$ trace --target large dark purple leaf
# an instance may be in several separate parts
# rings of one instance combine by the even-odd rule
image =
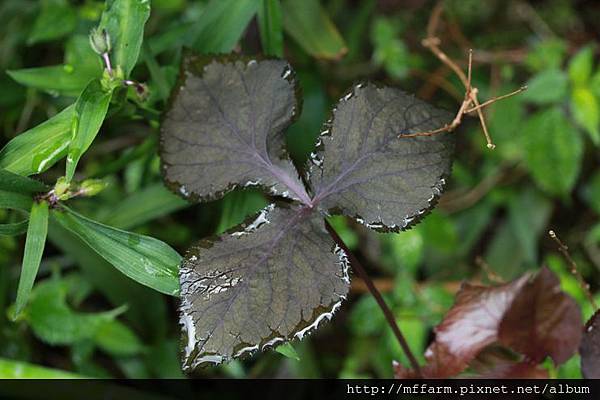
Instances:
[[[600,311],[597,311],[586,324],[579,351],[581,356],[581,368],[583,376],[588,379],[600,379]]]
[[[326,231],[322,217],[307,207],[270,204],[252,223],[243,224],[234,231],[214,241],[203,241],[189,251],[180,271],[181,295],[180,319],[184,329],[185,344],[183,364],[185,371],[207,363],[218,363],[295,338],[301,338],[325,319],[329,319],[345,297],[349,283],[345,254],[335,244]]]
[[[582,334],[582,325],[581,312],[575,300],[561,290],[559,278],[545,266],[535,277],[532,281],[527,283],[515,298],[510,308],[504,316],[500,324],[498,334],[500,343],[526,356],[531,360],[538,363],[542,361],[548,356],[552,358],[556,364],[561,364],[568,360],[578,349]]]
[[[298,112],[294,74],[287,62],[280,60],[259,60],[222,56],[218,58],[208,58],[199,55],[187,54],[182,63],[180,79],[172,95],[170,107],[164,118],[161,128],[161,156],[165,181],[175,191],[194,200],[214,199],[237,187],[261,186],[268,189],[271,193],[299,200],[308,204],[309,199],[293,165],[286,155],[284,130],[293,120]]]
[[[330,213],[350,216],[372,228],[380,230],[399,230],[405,228],[416,221],[433,206],[445,183],[444,178],[449,175],[454,144],[454,135],[449,133],[405,138],[397,138],[402,134],[431,131],[442,126],[450,121],[451,115],[435,108],[395,88],[377,86],[373,84],[359,84],[339,101],[320,138],[319,151],[312,156],[311,183],[315,196],[313,202]]]

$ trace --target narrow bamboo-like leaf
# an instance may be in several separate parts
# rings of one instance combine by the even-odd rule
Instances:
[[[248,24],[259,8],[260,0],[211,0],[205,8],[198,24],[193,29],[192,34],[195,38],[192,47],[197,50],[204,53],[223,53],[230,52],[236,45],[246,28]]]
[[[283,0],[282,5],[284,27],[287,33],[291,35],[300,45],[306,52],[317,58],[332,59],[338,59],[344,55],[347,51],[346,44],[333,23],[321,6],[318,0]]]
[[[179,285],[177,275],[181,256],[168,245],[156,239],[110,227],[91,220],[65,208],[64,210],[55,212],[52,215],[62,226],[74,233],[102,257],[125,275],[144,285],[166,294],[175,295],[179,292]]]
[[[86,377],[66,371],[48,368],[33,364],[24,362],[0,358],[0,376],[4,379],[82,379]],[[3,390],[2,394],[6,394]]]
[[[105,29],[109,34],[112,48],[111,53],[112,60],[115,66],[120,66],[123,71],[126,78],[129,76],[137,61],[142,43],[145,24],[150,14],[150,0],[108,0],[106,10],[102,15],[100,25],[100,29]]]
[[[150,330],[152,340],[161,340],[165,337],[167,313],[164,295],[146,286],[141,285],[117,270],[76,235],[59,224],[50,224],[48,236],[53,245],[76,262],[86,281],[90,282],[115,308],[124,304],[128,304],[128,309],[124,316],[133,327],[138,331]]]
[[[258,11],[258,21],[262,46],[265,54],[279,57],[283,57],[283,30],[281,4],[279,0],[262,0],[262,3]]]
[[[6,208],[16,210],[26,211],[29,212],[32,206],[33,201],[30,196],[17,193],[0,190],[0,208]]]
[[[45,91],[53,95],[78,96],[90,81],[98,76],[91,71],[77,68],[76,66],[68,65],[53,65],[55,66],[38,67],[7,71],[9,76],[22,85]]]
[[[15,236],[20,235],[26,232],[28,225],[28,221],[24,220],[16,223],[12,223],[0,224],[0,236]]]
[[[14,317],[18,317],[27,303],[36,276],[39,268],[46,240],[48,224],[48,203],[44,201],[33,203],[30,214],[22,266],[17,292]]]
[[[117,204],[108,208],[99,214],[102,222],[110,226],[126,229],[138,226],[146,222],[188,206],[190,203],[173,194],[161,184],[157,183],[134,193]]]
[[[282,60],[265,60],[259,61],[248,58],[222,57],[215,59],[208,59],[201,55],[187,54],[182,63],[182,74],[172,97],[171,106],[164,119],[161,128],[161,156],[164,176],[171,189],[187,198],[204,200],[218,198],[237,187],[259,186],[275,194],[309,203],[310,199],[292,163],[286,155],[284,130],[294,119],[298,112],[294,74],[289,65]]]
[[[395,88],[377,86],[369,83],[365,85],[359,84],[339,101],[321,135],[319,150],[312,157],[311,175],[310,180],[315,194],[312,201],[328,213],[350,216],[373,229],[382,230],[402,230],[415,223],[432,207],[443,189],[445,179],[450,173],[455,135],[445,133],[432,136],[402,137],[402,135],[433,130],[449,122],[451,115],[445,111],[439,110]]]
[[[71,181],[77,165],[81,157],[89,147],[95,138],[102,124],[107,112],[111,98],[113,92],[107,92],[102,86],[99,80],[92,80],[84,90],[75,104],[72,128],[72,137],[68,149],[66,168],[66,175],[67,181]]]
[[[58,114],[39,125],[15,137],[0,150],[0,167],[20,175],[28,175],[37,174],[45,171],[66,155],[71,138],[71,133],[74,105],[68,107]]]
[[[33,179],[25,177],[9,171],[0,168],[0,190],[23,194],[30,194],[38,192],[44,192],[50,189],[43,183]]]
[[[188,370],[204,364],[217,364],[297,338],[301,339],[319,325],[320,321],[331,318],[345,297],[349,285],[348,266],[345,254],[326,232],[322,218],[308,207],[270,204],[251,222],[242,224],[214,241],[204,240],[188,252],[180,271],[181,293],[180,321],[184,330],[184,342],[183,369]]]
[[[143,52],[143,58],[149,71],[152,81],[157,89],[160,99],[167,100],[170,92],[170,86],[166,76],[163,69],[159,66],[156,60],[149,47],[145,45]]]

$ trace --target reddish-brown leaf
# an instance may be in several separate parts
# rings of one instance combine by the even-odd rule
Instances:
[[[581,368],[584,378],[591,379],[600,379],[600,311],[597,311],[586,324],[583,335],[579,351],[581,356]]]
[[[573,299],[561,290],[559,280],[553,272],[544,266],[537,275],[520,290],[500,323],[498,334],[499,342],[504,345],[526,356],[534,363],[539,363],[549,356],[558,364],[565,363],[577,350],[581,341],[582,331],[582,322],[579,307]]]
[[[476,357],[485,347],[497,340],[498,326],[504,314],[521,288],[526,284],[529,275],[525,275],[519,279],[509,283],[494,287],[488,287],[464,284],[456,296],[455,304],[448,312],[441,323],[435,328],[436,338],[426,351],[425,356],[428,364],[421,370],[424,378],[444,378],[456,375],[463,371],[472,359]],[[395,370],[399,377],[414,377],[411,371],[406,371],[400,366]]]
[[[505,348],[498,346],[489,346],[476,357],[470,364],[470,369],[476,378],[485,379],[515,379],[513,378],[543,379],[548,378],[548,371],[539,367],[534,363],[523,360],[523,356],[517,354]],[[465,375],[465,377],[471,377],[471,375]]]

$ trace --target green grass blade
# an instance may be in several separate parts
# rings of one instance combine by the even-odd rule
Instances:
[[[258,21],[263,52],[268,55],[279,57],[283,57],[283,33],[282,14],[280,0],[262,0],[262,3],[258,11]]]
[[[60,370],[48,368],[24,362],[0,358],[0,376],[4,379],[80,379],[85,378],[84,376]]]
[[[104,209],[99,212],[100,219],[107,225],[123,229],[131,229],[161,216],[166,215],[185,207],[191,204],[172,193],[161,183],[157,183],[132,194],[116,205]]]
[[[12,223],[0,224],[0,236],[15,236],[20,235],[26,232],[28,225],[28,221],[24,220],[16,223]]]
[[[317,0],[305,0],[301,1],[293,0],[284,0],[282,4],[284,20],[284,28],[300,45],[306,52],[317,58],[330,59],[338,59],[344,55],[347,51],[346,44],[335,26]]]
[[[52,217],[64,227],[74,233],[102,257],[125,275],[138,282],[166,294],[175,295],[179,292],[178,269],[181,260],[181,256],[169,246],[162,241],[146,236],[121,230],[98,223],[65,208],[65,210],[53,212]]]
[[[94,80],[87,85],[75,104],[75,108],[72,127],[73,131],[72,139],[69,145],[66,168],[66,176],[68,182],[72,179],[79,160],[94,140],[103,122],[107,112],[112,95],[112,92],[105,91],[99,80]]]
[[[16,174],[23,175],[37,174],[45,171],[66,155],[71,138],[71,131],[74,107],[73,105],[68,107],[58,114],[39,125],[15,137],[0,150],[0,167]]]
[[[204,53],[223,53],[230,52],[235,46],[244,32],[251,19],[256,13],[260,5],[260,0],[211,0],[206,7],[200,18],[199,22],[194,28],[195,33],[191,33],[195,37],[192,48]]]
[[[150,1],[146,0],[109,0],[107,3],[107,9],[102,15],[100,25],[100,29],[106,29],[110,36],[112,47],[111,56],[115,67],[120,66],[124,73],[125,78],[128,78],[138,59],[139,54],[143,39],[144,30],[144,26],[150,14]]]
[[[47,235],[48,223],[48,203],[44,201],[37,203],[33,203],[31,210],[28,227],[22,266],[16,298],[14,318],[17,318],[27,303],[36,276],[38,271],[45,245]]]
[[[23,194],[0,190],[0,209],[5,208],[16,210],[26,211],[29,212],[32,206],[33,201],[31,197]]]
[[[54,95],[77,96],[89,81],[97,77],[84,70],[80,70],[72,65],[55,65],[50,66],[6,71],[7,74],[16,81],[25,86],[42,90]]]

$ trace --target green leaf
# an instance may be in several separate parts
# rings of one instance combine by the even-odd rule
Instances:
[[[568,69],[569,77],[574,86],[578,87],[586,85],[590,78],[592,72],[594,47],[592,44],[584,47],[573,57],[569,63]]]
[[[16,223],[12,223],[0,224],[0,236],[15,236],[20,235],[26,232],[28,225],[28,221],[24,220]]]
[[[275,352],[276,351],[281,354],[288,358],[293,359],[300,362],[300,358],[294,347],[289,343],[285,343],[275,348]]]
[[[98,214],[101,221],[107,225],[123,229],[127,229],[141,225],[144,223],[186,207],[190,204],[169,191],[162,184],[158,183],[135,192],[118,203],[104,209]]]
[[[71,140],[71,134],[74,106],[69,106],[61,112],[39,125],[15,137],[0,150],[0,167],[20,175],[29,175],[41,173],[48,169],[65,156]]]
[[[523,100],[526,100],[538,104],[546,104],[559,102],[564,100],[567,94],[568,79],[566,74],[562,71],[558,69],[547,69],[535,75],[528,83],[528,89],[522,95]]]
[[[81,379],[86,377],[65,371],[54,369],[44,367],[29,363],[1,358],[0,359],[0,376],[4,379]]]
[[[138,282],[165,294],[176,295],[179,291],[179,284],[177,276],[181,256],[168,245],[156,239],[110,227],[91,220],[65,208],[64,211],[57,211],[52,214],[53,218],[64,227],[74,233],[90,247],[125,275]]]
[[[32,287],[39,268],[46,240],[48,225],[48,203],[44,201],[33,203],[30,214],[22,266],[16,298],[14,317],[16,319],[27,304]]]
[[[143,54],[143,58],[145,62],[151,77],[152,82],[157,89],[160,99],[164,101],[168,99],[170,91],[171,86],[166,75],[164,70],[159,66],[154,56],[148,46],[144,46]]]
[[[226,53],[232,50],[240,39],[250,21],[257,11],[260,5],[260,0],[211,0],[207,5],[204,10],[197,25],[192,29],[192,36],[194,37],[193,48],[203,53]]]
[[[67,0],[41,0],[41,9],[35,21],[32,29],[26,42],[30,45],[41,42],[57,39],[66,35],[75,29],[77,21],[77,17],[76,10],[71,6]]]
[[[527,55],[525,61],[526,65],[531,69],[535,71],[540,71],[548,69],[560,69],[567,51],[567,45],[563,39],[549,39],[537,43],[531,51]]]
[[[46,191],[50,189],[43,183],[33,179],[25,177],[9,171],[0,168],[0,190],[10,191],[15,193],[28,194]]]
[[[99,28],[104,29],[109,33],[112,49],[110,54],[114,67],[119,66],[123,71],[125,78],[128,78],[138,59],[139,54],[143,39],[144,30],[144,26],[150,14],[150,0],[108,0],[106,10],[102,15]]]
[[[20,210],[29,212],[33,202],[32,197],[17,193],[0,190],[0,208],[6,208],[16,210]]]
[[[72,137],[68,149],[66,168],[66,176],[68,183],[72,179],[77,165],[81,157],[89,147],[95,138],[102,124],[108,110],[109,104],[113,93],[105,91],[98,79],[89,83],[75,103],[72,128]]]
[[[91,75],[89,71],[81,70],[69,64],[52,66],[22,69],[18,70],[10,70],[6,73],[16,81],[25,86],[43,90],[53,95],[76,96],[80,94],[82,90],[97,74]]]
[[[166,331],[166,311],[165,297],[161,293],[139,284],[118,271],[76,235],[64,228],[59,224],[50,224],[48,236],[53,245],[66,255],[73,259],[80,269],[86,281],[92,284],[98,292],[102,294],[113,306],[117,307],[124,304],[128,304],[128,309],[124,316],[139,331],[152,333],[148,336],[154,341],[159,341],[164,339]]]
[[[527,167],[538,186],[551,194],[565,195],[570,192],[579,174],[583,149],[583,143],[579,134],[565,117],[561,109],[556,107],[534,114],[525,124],[523,130],[523,142]]]
[[[130,328],[118,320],[111,320],[101,325],[98,329],[94,338],[96,344],[104,351],[116,357],[132,356],[140,353],[145,350],[142,342]]]
[[[69,284],[76,282],[67,278],[61,279],[48,279],[37,284],[32,293],[30,302],[26,310],[26,318],[36,336],[45,342],[54,345],[68,345],[82,340],[94,338],[100,328],[106,323],[125,311],[127,307],[120,307],[109,311],[94,313],[81,313],[73,311],[66,301],[69,290]]]
[[[282,4],[284,21],[284,30],[294,38],[306,52],[317,58],[332,59],[339,59],[348,51],[344,41],[337,29],[317,0],[305,0],[301,1],[293,0],[283,0]]]
[[[587,182],[582,194],[584,199],[587,203],[596,213],[600,215],[600,171],[598,171],[591,176]]]
[[[588,134],[595,145],[600,144],[600,133],[599,129],[600,121],[600,105],[591,90],[586,87],[575,87],[572,93],[571,100],[571,108],[575,120]]]
[[[262,3],[258,11],[258,22],[262,46],[265,54],[278,57],[283,57],[283,34],[282,13],[280,0],[262,0]]]

